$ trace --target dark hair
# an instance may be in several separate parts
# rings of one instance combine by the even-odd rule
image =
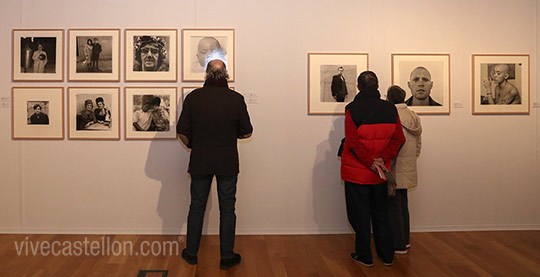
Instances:
[[[38,106],[41,110],[42,108],[40,104],[35,104],[33,107],[34,110],[38,108]]]
[[[93,44],[93,43],[92,39],[87,39],[87,40],[86,44]],[[90,42],[91,43],[89,43],[89,42]]]
[[[100,102],[104,103],[104,99],[101,97],[99,97],[95,99],[96,104]]]
[[[338,68],[339,71],[340,69],[343,70],[345,69],[341,66],[339,67]]]
[[[161,99],[158,97],[156,96],[152,98],[151,103],[151,104],[155,106],[159,106],[161,103]]]
[[[371,71],[364,71],[359,75],[357,80],[358,84],[358,88],[361,90],[366,89],[377,89],[378,87],[378,79],[375,73]]]
[[[394,86],[389,87],[387,93],[387,97],[389,102],[393,104],[394,104],[404,103],[404,101],[406,93],[402,88],[396,85],[392,85]]]

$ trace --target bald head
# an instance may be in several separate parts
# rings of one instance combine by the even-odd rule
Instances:
[[[223,79],[227,79],[229,78],[226,67],[225,63],[221,60],[217,59],[216,59],[209,61],[209,62],[206,69],[206,79],[217,79],[215,80]]]
[[[510,77],[510,73],[511,69],[509,65],[507,64],[498,64],[493,67],[490,78],[491,77],[495,82],[500,83],[504,82],[506,80]]]
[[[198,45],[197,54],[197,58],[199,62],[199,64],[203,67],[205,66],[206,60],[209,54],[216,50],[222,50],[222,48],[219,42],[216,38],[212,37],[204,37],[199,41]]]
[[[419,100],[423,100],[427,99],[430,95],[433,84],[430,73],[425,67],[419,66],[412,71],[410,75],[410,79],[408,83],[408,87],[410,88],[412,96]]]
[[[429,80],[431,80],[431,75],[428,69],[422,66],[418,66],[411,72],[410,76],[410,80],[414,79],[413,78],[413,76],[415,76],[421,73],[429,77]]]

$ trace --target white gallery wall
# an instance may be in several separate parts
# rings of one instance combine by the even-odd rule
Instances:
[[[11,81],[11,30],[15,28],[63,28],[99,28],[121,28],[123,37],[125,28],[234,28],[236,32],[236,91],[257,94],[259,103],[248,106],[254,128],[253,138],[239,144],[241,168],[237,197],[237,233],[242,234],[295,233],[351,233],[346,217],[344,194],[336,152],[344,133],[343,116],[307,116],[307,52],[369,52],[369,68],[379,75],[382,94],[391,84],[391,53],[449,53],[451,70],[451,115],[422,116],[424,132],[422,153],[419,159],[419,187],[409,193],[412,229],[416,231],[510,229],[540,229],[540,115],[532,103],[539,102],[540,2],[533,0],[432,1],[428,0],[249,1],[173,0],[145,1],[96,0],[91,3],[65,0],[3,0],[0,15],[0,49],[5,61],[0,64],[0,98],[10,99],[12,86],[91,86],[193,86],[201,83],[72,83],[68,82],[28,83]],[[123,139],[116,141],[35,141],[11,139],[11,108],[0,106],[0,232],[97,233],[184,233],[189,203],[189,177],[186,172],[189,154],[177,141],[127,141]],[[531,115],[491,115],[473,116],[471,112],[471,55],[476,54],[531,54]],[[220,224],[215,185],[207,209],[205,233],[216,233]],[[123,45],[122,41],[122,77],[123,73]]]

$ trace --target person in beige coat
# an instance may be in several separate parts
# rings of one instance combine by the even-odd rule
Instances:
[[[405,96],[405,92],[400,86],[392,86],[388,89],[387,96],[388,101],[396,105],[406,140],[397,156],[392,163],[391,170],[395,178],[397,184],[395,196],[390,197],[389,215],[395,254],[407,254],[410,243],[410,229],[407,193],[409,189],[417,186],[417,158],[420,154],[421,148],[421,137],[422,129],[420,119],[416,113],[408,108],[404,102]]]

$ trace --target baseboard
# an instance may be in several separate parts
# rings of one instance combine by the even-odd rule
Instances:
[[[158,234],[167,235],[186,235],[186,228],[132,228],[128,229],[124,228],[44,228],[0,228],[0,234],[89,234],[102,235],[107,234],[120,235],[124,234],[129,235],[154,235]],[[235,231],[237,235],[283,235],[320,234],[348,234],[353,232],[351,228],[347,227],[343,228],[259,228],[239,228]],[[219,234],[219,229],[216,228],[203,229],[203,235],[215,235]]]
[[[450,225],[428,226],[417,226],[411,227],[411,232],[447,232],[470,231],[506,231],[529,230],[540,230],[540,224],[510,224],[506,225],[472,225],[460,226]]]
[[[88,228],[0,228],[0,234],[81,234],[102,235],[106,234],[117,235],[186,235],[186,228]],[[345,227],[313,228],[237,228],[236,235],[302,235],[335,234],[349,234],[353,233],[352,229],[348,226]],[[529,230],[540,230],[540,224],[512,224],[508,225],[474,225],[460,226],[450,225],[428,226],[415,226],[411,227],[411,232],[446,232],[469,231],[506,231]],[[208,235],[215,235],[219,233],[218,228],[211,228],[203,230],[203,234]]]

